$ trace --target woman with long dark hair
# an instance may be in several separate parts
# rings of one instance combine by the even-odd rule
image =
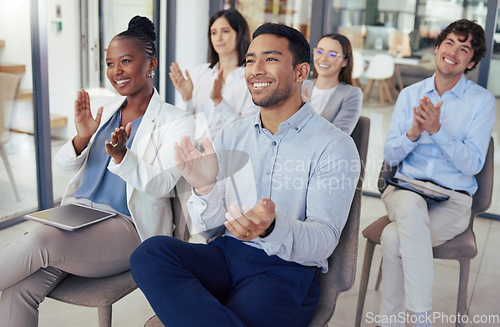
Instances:
[[[244,77],[244,69],[245,57],[250,41],[250,35],[247,22],[239,12],[233,9],[219,11],[210,18],[208,31],[209,49],[208,63],[200,65],[189,72],[185,70],[185,77],[177,62],[170,65],[170,77],[175,87],[183,97],[185,111],[196,115],[200,114],[205,117],[197,117],[197,139],[203,136],[215,137],[222,126],[243,117],[249,116],[258,111],[258,107],[253,104]]]

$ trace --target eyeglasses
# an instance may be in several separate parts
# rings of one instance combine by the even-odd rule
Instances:
[[[333,58],[338,57],[346,57],[339,53],[332,51],[327,52],[326,53],[329,57]],[[318,55],[322,55],[325,51],[321,49],[315,48],[314,49],[314,53]]]

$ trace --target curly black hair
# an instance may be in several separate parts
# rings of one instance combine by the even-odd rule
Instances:
[[[155,44],[156,38],[155,27],[153,23],[146,17],[139,16],[135,16],[130,20],[128,25],[128,29],[116,35],[115,37],[123,37],[136,39],[143,46],[147,56],[149,58],[155,57],[156,53],[156,49]]]
[[[471,62],[475,63],[471,69],[466,69],[465,73],[475,68],[480,61],[485,55],[487,50],[486,46],[485,33],[483,28],[474,21],[466,19],[461,19],[454,22],[449,25],[437,36],[436,41],[436,46],[439,47],[449,34],[453,33],[461,37],[460,42],[466,42],[471,36],[471,45],[474,53]]]

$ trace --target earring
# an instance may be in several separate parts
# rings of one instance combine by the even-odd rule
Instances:
[[[147,76],[149,78],[153,78],[155,75],[155,71],[148,71]]]

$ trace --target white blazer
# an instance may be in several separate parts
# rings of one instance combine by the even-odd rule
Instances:
[[[125,156],[119,165],[112,158],[107,168],[126,182],[127,204],[140,238],[144,240],[155,235],[171,235],[174,228],[170,198],[173,193],[173,188],[181,175],[175,164],[173,146],[174,142],[179,142],[182,135],[188,135],[194,140],[195,129],[194,118],[181,110],[164,102],[155,90],[134,138],[131,149],[128,149]],[[55,157],[55,163],[62,172],[70,174],[76,174],[69,184],[64,195],[62,203],[66,203],[82,183],[86,168],[88,154],[94,140],[95,133],[86,148],[77,157],[71,140],[66,143],[58,152]],[[91,102],[91,109],[94,116],[100,106],[104,108],[99,130],[123,104],[125,97],[118,96],[96,99]]]

